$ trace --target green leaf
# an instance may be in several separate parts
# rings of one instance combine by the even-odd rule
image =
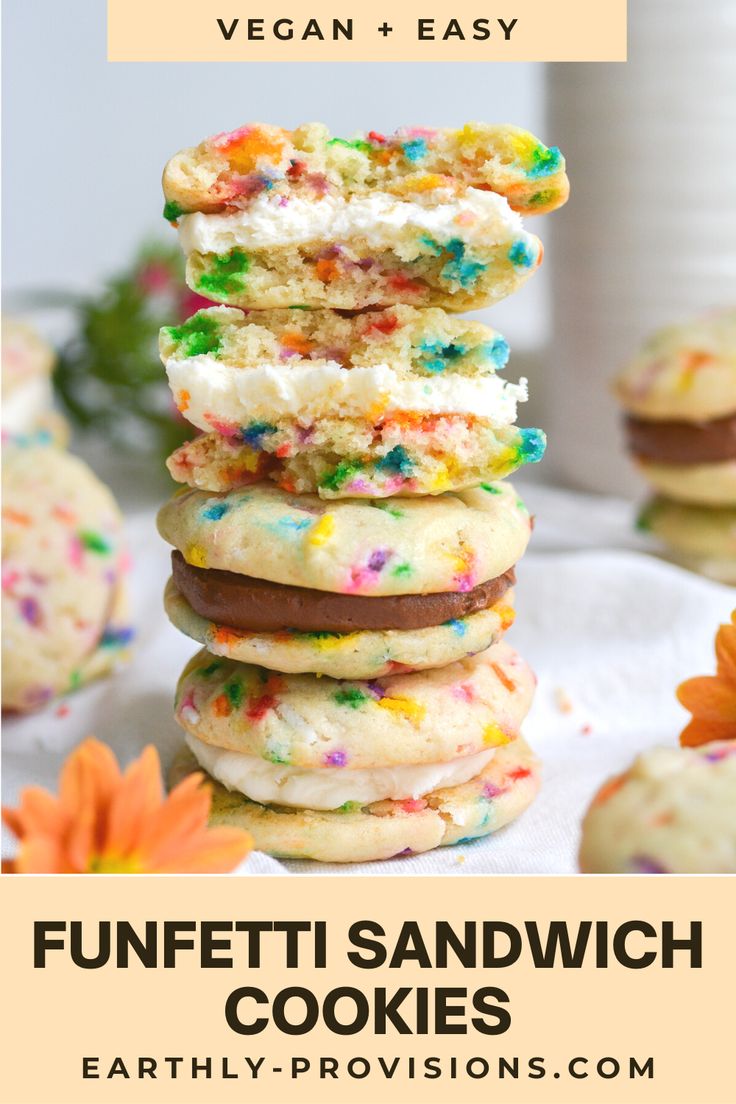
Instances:
[[[67,295],[61,292],[41,291],[34,297],[38,306],[61,305],[73,312],[74,332],[60,350],[54,382],[61,405],[77,427],[106,436],[113,448],[168,454],[195,431],[176,414],[158,353],[158,333],[163,325],[182,328],[193,296],[184,285],[182,257],[177,247],[153,242],[145,244],[127,269],[110,277],[97,295]]]

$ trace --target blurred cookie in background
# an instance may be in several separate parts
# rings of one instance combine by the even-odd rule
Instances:
[[[736,741],[720,741],[693,748],[658,747],[641,754],[628,770],[605,783],[594,799],[583,822],[579,861],[582,873],[696,873],[726,874],[736,872]]]
[[[127,617],[125,577],[127,560],[122,531],[122,517],[113,496],[83,461],[51,445],[29,445],[5,450],[2,480],[2,709],[25,712],[40,708],[55,696],[71,690],[112,669],[124,653],[133,635]]]
[[[1,422],[3,442],[21,445],[32,445],[52,442],[63,446],[68,442],[69,430],[66,421],[53,407],[52,375],[56,360],[54,351],[32,327],[15,318],[2,317],[2,409]]]
[[[613,387],[624,410],[627,446],[641,473],[655,491],[677,501],[709,506],[736,506],[736,307],[657,332],[619,375]]]
[[[661,544],[669,559],[697,573],[730,585],[736,585],[736,508],[717,508],[706,506],[694,506],[659,496],[650,500],[640,511],[637,522],[638,531],[650,535]]]

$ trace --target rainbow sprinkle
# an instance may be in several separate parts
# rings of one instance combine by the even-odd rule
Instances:
[[[221,329],[217,321],[210,315],[203,311],[198,311],[178,327],[164,327],[163,331],[170,339],[176,343],[177,351],[187,357],[192,357],[205,354],[217,354],[221,348],[222,340]]]
[[[373,700],[368,694],[356,687],[350,687],[352,688],[340,689],[333,694],[333,699],[337,704],[347,706],[351,708],[356,709],[366,702]]]
[[[395,714],[401,715],[415,724],[419,724],[424,718],[426,714],[426,707],[420,703],[408,697],[398,696],[395,697],[385,696],[377,703],[380,707],[389,711]]]
[[[208,256],[209,270],[201,274],[197,282],[197,289],[205,293],[210,292],[216,296],[230,296],[244,291],[246,286],[246,276],[250,267],[250,259],[244,251],[236,248],[225,254],[221,255],[213,254]]]
[[[510,262],[517,268],[530,268],[537,262],[537,254],[531,243],[518,238],[512,245],[509,250],[507,255]]]
[[[322,546],[334,535],[335,525],[334,515],[330,514],[325,514],[312,528],[307,539],[309,544],[317,547]]]

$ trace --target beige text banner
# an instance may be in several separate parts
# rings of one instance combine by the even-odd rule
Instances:
[[[247,0],[108,0],[108,57],[110,61],[236,61],[240,62],[339,61],[477,61],[621,61],[626,59],[626,0],[503,0],[490,3],[473,0],[456,0],[452,5],[436,0]]]
[[[735,879],[465,877],[449,878],[65,877],[0,879],[2,917],[3,1039],[2,1104],[78,1104],[127,1101],[214,1104],[247,1100],[257,1104],[376,1104],[447,1104],[507,1104],[726,1104],[733,1099],[733,1018],[729,1011],[736,961],[733,933]],[[550,934],[563,922],[578,964],[543,964]],[[314,1027],[294,1034],[284,1029],[315,1015]],[[700,925],[699,947],[692,949],[692,924]],[[342,1034],[365,1014],[366,1026]]]

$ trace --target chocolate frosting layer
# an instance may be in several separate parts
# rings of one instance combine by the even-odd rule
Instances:
[[[681,465],[719,462],[736,459],[736,414],[705,422],[659,421],[646,420],[630,416],[624,419],[629,449],[636,456],[642,459],[666,464]]]
[[[253,632],[277,632],[287,630],[346,633],[362,630],[419,629],[436,626],[486,609],[498,602],[515,581],[514,568],[464,593],[449,592],[415,595],[369,597],[339,594],[280,584],[218,569],[199,568],[186,563],[181,552],[172,551],[173,578],[176,586],[196,613],[218,625]]]

